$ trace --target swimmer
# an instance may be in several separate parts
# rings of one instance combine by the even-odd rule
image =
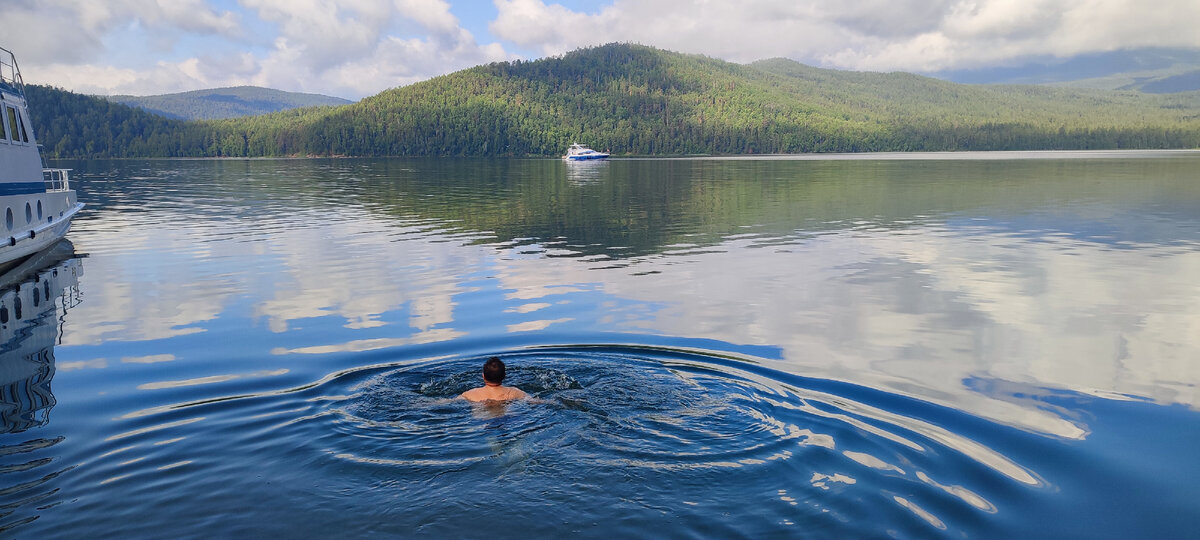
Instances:
[[[498,357],[491,357],[484,363],[483,374],[484,386],[466,391],[459,396],[472,402],[489,401],[504,401],[525,398],[529,396],[520,389],[513,387],[504,387],[502,383],[506,375],[504,363]]]

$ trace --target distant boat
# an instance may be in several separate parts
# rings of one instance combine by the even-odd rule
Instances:
[[[0,215],[0,270],[53,244],[68,232],[73,217],[84,205],[77,202],[76,192],[70,188],[69,170],[45,168],[35,139],[26,101],[23,81],[14,54],[0,47]]]
[[[574,142],[568,149],[567,154],[562,157],[567,161],[574,161],[597,160],[606,159],[611,155],[607,153],[599,152]]]

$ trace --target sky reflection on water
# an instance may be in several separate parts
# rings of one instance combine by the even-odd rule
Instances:
[[[869,164],[862,179],[862,162],[807,171],[804,163],[740,162],[732,173],[720,163],[671,163],[664,171],[626,172],[632,179],[653,177],[671,192],[753,193],[751,204],[701,194],[734,210],[697,216],[695,201],[651,197],[657,208],[609,207],[629,200],[604,184],[577,186],[553,177],[561,163],[485,164],[481,174],[448,188],[422,180],[418,162],[410,179],[368,178],[314,209],[285,203],[312,176],[327,182],[326,164],[345,178],[376,163],[265,162],[248,164],[249,178],[281,179],[250,203],[234,202],[233,219],[196,225],[146,200],[134,216],[94,210],[117,235],[91,233],[82,219],[74,238],[92,252],[119,245],[123,257],[97,256],[87,262],[105,282],[92,288],[79,316],[90,324],[67,326],[62,345],[95,345],[110,341],[151,342],[215,330],[208,323],[234,318],[262,326],[243,355],[346,352],[533,331],[552,341],[556,334],[618,331],[778,346],[788,370],[862,382],[965,408],[1008,423],[1068,437],[1082,436],[1082,427],[999,396],[984,396],[963,381],[982,379],[1200,406],[1196,369],[1200,262],[1195,183],[1174,177],[1195,159],[1133,161],[1166,171],[1168,178],[1137,177],[1147,168],[1097,161],[1018,162],[977,172],[1016,169],[1025,175],[976,177],[959,163]],[[675,242],[657,247],[585,244],[573,236],[541,237],[569,206],[596,204],[577,229],[625,220]],[[466,193],[477,187],[499,207],[535,197],[510,191],[546,192],[545,208],[525,208],[511,217],[536,214],[528,231],[522,221],[502,221],[506,234],[472,226],[472,215],[452,219],[456,204],[435,197],[443,189],[470,206],[490,204]],[[763,180],[807,208],[860,207],[864,211],[821,222],[776,206],[779,198],[759,194]],[[186,167],[214,175],[227,185],[197,187],[196,200],[228,199],[236,181],[212,171],[241,163],[190,162]],[[508,190],[489,190],[495,170],[524,166],[530,178]],[[879,198],[878,186],[895,193],[914,181],[919,195],[951,189],[954,193],[920,201]],[[618,183],[625,168],[663,167],[659,162],[611,163],[595,172],[601,182]],[[789,173],[805,184],[815,176],[822,185],[808,190],[776,185]],[[133,357],[172,353],[150,347],[127,355]],[[1083,178],[1037,177],[1069,170]],[[398,201],[374,197],[381,193],[402,192]],[[667,214],[656,220],[636,215],[650,211]],[[288,332],[317,324],[322,332]],[[612,232],[595,230],[578,236],[603,237]],[[905,214],[921,203],[937,205]],[[815,201],[810,192],[835,196]]]
[[[526,350],[531,347],[612,344],[694,350],[734,357],[808,380],[847,383],[891,396],[867,399],[781,385],[766,376],[756,400],[770,400],[772,410],[830,419],[911,450],[935,443],[1030,487],[1064,483],[1054,466],[1011,457],[1013,453],[955,429],[977,421],[930,419],[952,411],[1054,440],[1083,441],[1112,420],[1081,408],[1078,396],[1180,408],[1193,425],[1200,403],[1200,181],[1200,154],[1178,153],[967,160],[629,160],[580,169],[556,161],[390,160],[136,161],[74,163],[87,207],[70,234],[78,252],[88,254],[79,286],[84,300],[65,318],[55,355],[62,432],[114,441],[164,432],[166,445],[212,425],[205,415],[171,417],[184,404],[297,391],[374,365]],[[804,474],[809,489],[870,489],[877,481],[841,469],[848,460],[879,474],[904,476],[988,514],[1002,502],[975,486],[942,482],[948,472],[895,461],[792,423],[771,428],[782,441],[795,437],[840,454],[840,465]],[[912,492],[875,492],[935,529],[955,528],[957,522]],[[183,474],[199,462],[174,457],[154,467]],[[1171,444],[1150,449],[1194,475]],[[909,398],[927,404],[896,411],[884,405]],[[796,494],[783,489],[777,500],[797,504]],[[770,460],[756,454],[741,466]]]

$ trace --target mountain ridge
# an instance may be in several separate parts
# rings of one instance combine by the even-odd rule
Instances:
[[[336,97],[309,93],[291,92],[255,86],[234,86],[146,96],[120,95],[102,96],[111,101],[143,109],[167,118],[186,120],[210,120],[259,115],[291,109],[316,106],[337,106],[354,102]]]
[[[1130,90],[1148,93],[1174,93],[1200,90],[1200,49],[1173,48],[1140,48],[1081,54],[1066,58],[1033,58],[1014,65],[986,68],[949,70],[925,74],[929,76],[966,84],[1031,84],[1114,90]]]
[[[141,130],[99,126],[77,128],[80,138],[109,128],[161,156],[558,156],[569,143],[577,141],[621,155],[741,154],[823,152],[1148,148],[1195,148],[1200,146],[1200,92],[1161,95],[1045,86],[965,85],[916,74],[838,71],[777,58],[746,64],[628,44],[608,44],[541,60],[489,63],[386,91],[345,106],[294,109],[257,116],[164,125],[151,134],[153,141],[136,140]],[[61,156],[127,155],[116,138],[105,150],[90,149],[76,138],[70,145],[54,145]]]

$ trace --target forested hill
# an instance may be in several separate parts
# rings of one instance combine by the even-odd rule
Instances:
[[[199,90],[179,93],[148,96],[130,96],[124,95],[108,96],[108,100],[143,109],[170,118],[192,120],[208,120],[257,115],[304,107],[345,105],[352,102],[345,99],[316,94],[290,92],[251,86]]]
[[[360,155],[367,156],[446,155],[558,155],[573,140],[624,155],[658,155],[873,151],[1130,148],[1194,148],[1200,146],[1200,93],[1162,95],[1028,86],[982,86],[962,85],[910,74],[849,72],[813,68],[780,58],[744,65],[634,45],[612,44],[536,61],[488,64],[385,92],[351,105],[293,110],[260,116],[177,125],[182,134],[165,155],[188,156]],[[57,153],[64,156],[96,155],[72,143]],[[52,148],[54,132],[41,137]],[[116,147],[113,155],[135,155]]]
[[[211,128],[200,124],[164,118],[146,111],[96,97],[69,92],[47,86],[25,85],[25,93],[36,138],[46,157],[150,157],[192,155],[192,149],[203,147],[210,134]]]

